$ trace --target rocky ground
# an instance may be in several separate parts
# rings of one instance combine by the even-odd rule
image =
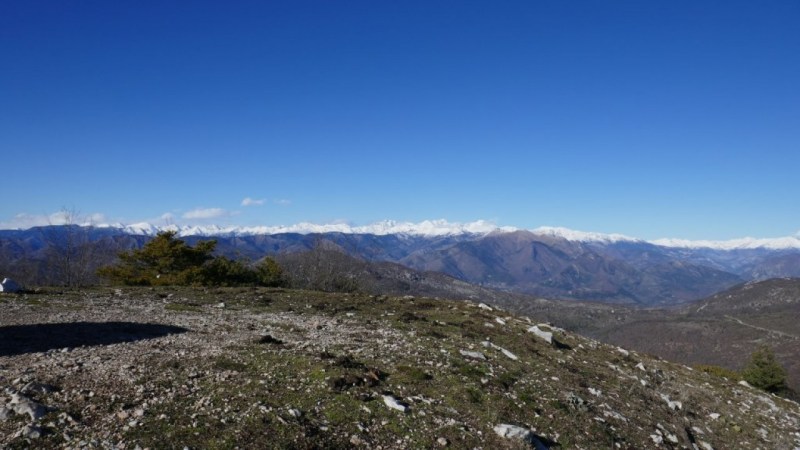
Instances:
[[[268,289],[142,289],[28,293],[0,296],[0,447],[13,448],[454,448],[575,448],[800,449],[800,408],[796,403],[683,366],[607,345],[484,305],[419,298],[336,294]]]

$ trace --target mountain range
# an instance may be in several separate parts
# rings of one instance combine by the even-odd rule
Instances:
[[[416,224],[387,221],[364,227],[352,227],[345,224],[323,225],[301,224],[290,227],[227,228],[223,227],[156,227],[149,224],[83,227],[64,225],[0,231],[0,269],[14,277],[12,264],[22,260],[43,260],[49,252],[71,240],[89,243],[104,250],[93,260],[108,264],[117,251],[139,247],[156,233],[165,229],[174,230],[189,243],[210,238],[218,240],[217,251],[226,256],[255,260],[265,256],[300,252],[324,245],[368,262],[391,262],[424,272],[439,272],[480,287],[566,300],[586,300],[647,306],[676,304],[703,298],[744,282],[771,278],[800,276],[800,239],[793,237],[777,239],[743,239],[732,241],[697,241],[663,240],[650,242],[621,235],[608,235],[548,227],[530,230],[501,227],[482,221],[457,225],[446,221],[428,221]]]

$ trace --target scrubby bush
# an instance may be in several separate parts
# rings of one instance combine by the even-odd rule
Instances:
[[[725,378],[732,381],[738,381],[742,379],[742,375],[733,370],[724,367],[713,365],[699,365],[694,367],[701,371],[718,377]]]
[[[200,284],[212,286],[230,286],[253,285],[257,284],[257,273],[240,262],[223,257],[218,257],[209,261],[203,266]]]
[[[777,360],[772,350],[768,347],[762,346],[753,353],[749,362],[742,372],[743,379],[753,386],[772,393],[781,393],[787,390],[787,373]]]
[[[283,286],[285,283],[283,271],[279,264],[271,258],[265,257],[256,267],[257,280],[260,285],[271,287],[276,287]]]

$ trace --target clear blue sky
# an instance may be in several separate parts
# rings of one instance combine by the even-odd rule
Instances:
[[[0,3],[0,192],[0,224],[35,222],[65,206],[112,221],[137,222],[172,214],[172,222],[262,225],[343,221],[365,224],[384,219],[411,221],[442,218],[461,222],[487,218],[503,225],[531,228],[548,225],[650,238],[668,237],[722,239],[746,236],[769,237],[795,234],[800,222],[800,1],[616,1],[422,2],[353,1],[219,2],[10,0]],[[259,202],[243,206],[245,197]]]

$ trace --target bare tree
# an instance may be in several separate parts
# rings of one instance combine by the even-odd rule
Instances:
[[[50,283],[70,287],[77,287],[89,284],[93,277],[92,255],[93,249],[89,236],[89,232],[92,224],[90,220],[80,215],[79,211],[73,208],[63,208],[59,213],[59,223],[55,224],[51,221],[46,233],[48,242],[48,247],[46,257],[47,278]]]
[[[303,252],[278,255],[278,261],[284,269],[284,273],[292,287],[333,292],[352,292],[360,290],[359,274],[363,268],[363,262],[347,254],[335,244],[317,237],[311,250]]]

